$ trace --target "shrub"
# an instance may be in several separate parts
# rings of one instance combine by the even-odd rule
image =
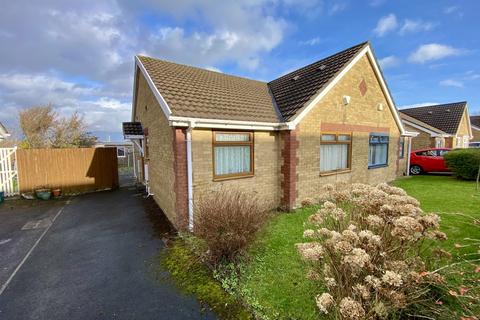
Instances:
[[[447,153],[444,157],[446,164],[457,176],[462,178],[471,180],[476,179],[479,170],[480,162],[480,149],[459,149]]]
[[[382,184],[375,187],[361,184],[345,185],[327,185],[323,197],[324,202],[319,211],[309,217],[307,224],[310,228],[305,230],[303,236],[310,241],[296,245],[300,254],[311,266],[307,278],[325,285],[327,291],[316,295],[315,300],[320,312],[341,319],[362,319],[409,318],[414,317],[444,319],[456,318],[441,299],[449,299],[445,278],[439,272],[442,268],[430,272],[420,255],[426,243],[447,238],[439,229],[440,218],[434,214],[424,214],[420,208],[417,200],[407,195],[402,189]]]
[[[199,237],[205,241],[208,247],[208,255],[213,265],[223,260],[231,261],[239,254],[245,251],[254,238],[257,232],[265,222],[267,215],[261,208],[263,207],[261,202],[256,195],[242,192],[238,190],[231,190],[223,189],[217,192],[214,192],[202,197],[198,202],[195,209],[195,222],[194,233]]]

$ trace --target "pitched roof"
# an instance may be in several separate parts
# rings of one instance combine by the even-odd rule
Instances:
[[[480,128],[480,115],[476,116],[470,116],[470,121],[471,125],[476,126],[474,127]]]
[[[432,131],[438,134],[445,134],[447,133],[443,131],[419,120],[415,118],[411,117],[406,114],[402,113],[400,113],[400,116],[402,120],[407,121],[423,128],[429,131]]]
[[[155,86],[169,106],[173,116],[214,119],[278,123],[290,120],[339,74],[343,69],[369,42],[364,42],[292,72],[268,83],[230,75],[143,56],[137,57],[145,69]]]
[[[177,116],[200,118],[238,120],[279,123],[280,119],[275,109],[267,83],[225,74],[147,57],[139,56],[139,59],[145,68],[153,82],[171,109],[172,115]]]
[[[438,105],[427,106],[400,110],[400,112],[414,118],[449,134],[456,134],[467,103],[465,102],[460,102]]]
[[[356,55],[363,48],[368,45],[368,41],[342,51],[285,75],[277,79],[272,81],[268,84],[274,96],[277,105],[284,119],[287,121],[291,119],[323,89],[329,84]]]

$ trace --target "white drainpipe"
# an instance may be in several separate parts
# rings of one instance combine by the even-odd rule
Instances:
[[[194,220],[193,217],[193,186],[192,153],[192,149],[191,145],[192,141],[191,139],[192,134],[192,130],[194,126],[194,122],[193,121],[189,123],[189,126],[186,131],[186,141],[187,163],[187,170],[188,202],[188,227],[190,231],[193,231]]]
[[[407,140],[408,138],[408,145],[407,162],[407,169],[406,176],[409,176],[410,174],[410,159],[411,149],[412,137],[408,137]]]

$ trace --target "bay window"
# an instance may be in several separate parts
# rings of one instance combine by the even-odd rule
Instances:
[[[213,132],[213,161],[214,179],[219,180],[227,178],[249,176],[253,175],[253,132]]]
[[[321,133],[320,158],[320,173],[332,173],[347,170],[351,168],[351,151],[352,135],[349,133]]]

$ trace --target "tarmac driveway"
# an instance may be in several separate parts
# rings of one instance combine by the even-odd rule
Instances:
[[[214,315],[204,311],[194,298],[182,294],[168,282],[168,274],[158,270],[158,255],[164,246],[160,234],[158,217],[146,213],[141,196],[133,190],[122,189],[117,191],[91,194],[73,198],[68,204],[64,201],[51,201],[32,207],[8,209],[8,204],[0,206],[0,287],[0,319],[202,319],[213,319]]]

